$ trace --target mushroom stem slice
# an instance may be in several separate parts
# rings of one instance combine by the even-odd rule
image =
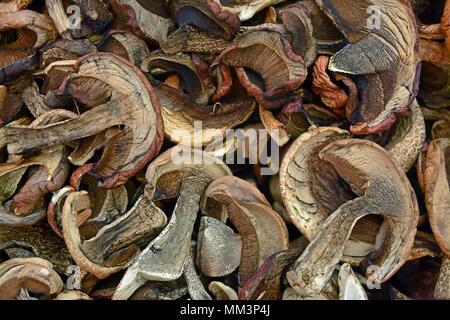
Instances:
[[[196,271],[194,262],[195,250],[196,244],[191,242],[189,253],[186,257],[184,265],[184,277],[186,280],[187,285],[190,296],[193,300],[212,300],[211,296],[207,292]]]
[[[381,283],[388,280],[403,264],[407,260],[414,241],[418,219],[418,206],[416,196],[405,174],[401,168],[387,151],[374,143],[368,141],[355,139],[346,139],[332,142],[320,151],[320,157],[332,164],[342,178],[348,182],[353,191],[358,197],[345,203],[326,219],[313,239],[287,275],[288,281],[295,290],[302,295],[309,296],[320,293],[330,278],[335,267],[343,255],[345,244],[350,235],[354,225],[359,219],[369,214],[383,215],[385,219],[385,224],[389,230],[383,240],[376,244],[376,249],[365,261],[364,266],[371,265],[378,267],[377,278]]]

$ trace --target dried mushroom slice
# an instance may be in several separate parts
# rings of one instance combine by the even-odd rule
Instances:
[[[169,17],[162,0],[151,1],[133,0],[119,0],[117,1],[119,9],[129,17],[127,24],[135,34],[141,37],[143,36],[159,43],[164,42],[169,34],[175,27],[173,22]]]
[[[339,300],[368,300],[367,294],[349,264],[346,263],[341,266],[338,278],[340,291],[339,294]]]
[[[171,8],[176,18],[178,25],[190,25],[227,40],[231,40],[240,27],[240,19],[236,14],[222,6],[214,0],[173,0],[171,3]]]
[[[58,294],[63,288],[63,283],[60,277],[53,269],[51,263],[46,260],[39,258],[28,258],[24,259],[16,258],[17,259],[12,259],[0,264],[0,299],[5,300],[13,300],[19,293],[22,288],[24,288],[29,292],[50,296]]]
[[[255,97],[259,103],[268,108],[274,107],[278,107],[286,102],[290,97],[283,97],[288,93],[298,88],[306,79],[307,70],[302,57],[293,52],[290,43],[278,32],[267,28],[249,30],[241,36],[229,47],[223,51],[216,59],[212,66],[222,63],[230,66],[237,67],[236,71],[240,81],[250,95]],[[250,69],[261,77],[263,83],[257,84],[252,82],[251,77],[244,68]],[[258,77],[254,81],[261,82]]]
[[[91,298],[85,293],[81,291],[77,290],[70,290],[66,289],[61,292],[55,297],[55,300],[94,300]]]
[[[223,1],[215,0],[215,2],[218,2],[224,6],[225,8],[230,7],[235,12],[239,14],[240,20],[245,21],[250,19],[258,12],[269,6],[278,4],[286,0],[235,0]]]
[[[333,142],[322,149],[319,154],[320,158],[330,163],[342,178],[346,180],[357,197],[344,203],[327,218],[302,254],[287,274],[287,278],[292,287],[301,295],[310,296],[320,293],[330,278],[335,267],[343,255],[345,243],[350,236],[355,223],[363,217],[370,214],[384,216],[384,222],[378,235],[375,248],[362,264],[366,268],[371,265],[379,266],[376,275],[378,281],[383,282],[389,279],[403,264],[409,256],[415,237],[418,219],[418,206],[416,196],[405,173],[393,158],[385,149],[370,141],[355,139],[346,139]]]
[[[45,0],[46,7],[49,15],[53,21],[57,31],[63,38],[67,39],[72,40],[69,29],[70,25],[70,21],[66,13],[66,10],[63,3],[63,0]]]
[[[90,173],[102,179],[101,187],[113,188],[123,184],[140,170],[158,153],[163,141],[163,126],[159,106],[150,83],[136,67],[124,59],[108,53],[95,53],[80,58],[74,67],[74,71],[69,74],[60,88],[60,92],[73,97],[78,101],[91,107],[88,111],[81,114],[78,118],[37,128],[21,127],[6,127],[9,153],[25,153],[32,150],[94,135],[113,126],[121,126],[120,132],[109,139],[104,148],[101,159],[94,165]]]
[[[423,190],[425,197],[425,201],[431,228],[436,239],[442,251],[448,256],[450,256],[450,227],[449,218],[450,202],[449,204],[450,195],[449,178],[450,174],[449,170],[450,152],[450,139],[446,138],[442,138],[431,142],[428,146],[428,149],[425,157],[419,157],[419,161],[422,165],[423,179]]]
[[[194,257],[195,257],[196,245],[195,241],[191,241],[189,252],[185,259],[183,274],[187,284],[189,294],[192,300],[212,300],[211,296],[207,292],[195,268]]]
[[[450,299],[450,284],[449,286],[450,280],[450,258],[446,257],[444,257],[442,263],[438,279],[435,287],[434,296],[437,299],[446,299],[446,300]]]
[[[395,120],[397,114],[406,110],[413,101],[418,92],[420,69],[420,61],[418,53],[418,33],[414,15],[409,1],[404,0],[400,1],[392,0],[381,1],[377,0],[352,1],[348,2],[318,0],[317,3],[321,8],[333,21],[346,38],[349,44],[331,58],[329,68],[332,71],[354,76],[361,98],[359,108],[353,113],[351,131],[356,134],[364,134],[377,133],[388,129]],[[384,9],[380,11],[379,26],[373,26],[369,23],[371,16],[371,5],[383,5]]]
[[[231,171],[222,161],[207,154],[199,149],[182,148],[174,147],[164,152],[149,165],[146,174],[147,184],[145,188],[145,194],[151,199],[156,200],[178,197],[175,207],[169,222],[159,235],[143,250],[128,269],[116,290],[113,299],[121,300],[126,299],[147,280],[162,281],[169,281],[177,279],[182,275],[184,265],[189,249],[191,235],[200,205],[200,199],[207,186],[215,179],[224,175],[231,175]]]
[[[0,12],[15,12],[26,8],[32,1],[33,0],[12,0],[8,1],[5,1],[0,3]]]
[[[205,192],[205,197],[203,203],[203,211],[209,215],[223,206],[227,208],[228,216],[231,221],[238,231],[242,239],[241,262],[239,266],[239,271],[238,280],[241,287],[250,279],[269,256],[279,251],[287,249],[289,244],[287,227],[282,219],[271,207],[265,198],[254,185],[246,181],[236,177],[222,177],[213,181],[208,187]]]
[[[450,60],[446,63],[440,63],[425,61],[424,59],[421,76],[421,85],[420,98],[424,101],[424,105],[428,108],[437,109],[441,111],[446,107],[448,107],[448,103],[450,96]]]
[[[207,216],[203,216],[200,220],[196,258],[196,263],[202,274],[208,277],[222,277],[232,273],[240,265],[242,242],[240,235],[236,233],[224,223],[215,218]]]
[[[238,297],[237,293],[230,287],[219,281],[211,281],[208,286],[208,290],[213,294],[216,300],[239,300]]]

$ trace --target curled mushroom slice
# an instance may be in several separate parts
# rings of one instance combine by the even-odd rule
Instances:
[[[198,235],[198,241],[196,258],[197,264],[202,274],[208,277],[221,277],[232,273],[240,264],[242,243],[241,237],[225,224],[216,218],[206,216],[201,217]]]
[[[216,299],[217,300],[238,300],[238,296],[236,292],[230,287],[219,281],[211,281],[208,286],[208,290],[212,293]]]
[[[223,38],[229,41],[238,30],[240,25],[240,19],[235,13],[223,7],[217,2],[213,0],[173,0],[171,3],[172,9],[179,25],[192,25],[202,30]]]
[[[302,252],[302,249],[292,248],[294,249],[289,249],[276,253],[269,257],[249,281],[239,291],[239,296],[240,300],[280,300],[282,297],[281,287],[282,283],[282,278],[284,269],[294,262]]]
[[[448,180],[450,175],[449,166],[450,139],[446,138],[442,138],[431,142],[428,146],[426,156],[421,155],[419,158],[420,167],[418,164],[418,170],[422,169],[423,179],[423,190],[425,197],[425,202],[431,227],[434,235],[442,251],[448,256],[450,256],[450,230],[449,213],[450,205],[449,201],[450,197],[450,189]]]
[[[130,0],[119,0],[117,2],[119,9],[129,17],[127,24],[135,34],[141,37],[143,36],[159,43],[165,41],[169,33],[175,28],[174,24],[170,18],[168,11],[164,4],[163,0],[150,1]]]
[[[90,173],[102,179],[101,187],[113,188],[121,185],[140,170],[158,153],[163,141],[163,126],[159,106],[150,83],[136,67],[124,59],[108,53],[95,53],[80,58],[61,86],[60,91],[75,98],[80,102],[93,107],[75,119],[36,128],[20,127],[8,127],[6,131],[8,143],[8,152],[13,153],[22,153],[46,146],[49,146],[94,135],[108,128],[115,126],[121,126],[121,131],[107,142],[101,158],[92,169]]]
[[[146,195],[151,199],[155,200],[179,196],[173,212],[168,224],[158,236],[141,252],[132,265],[128,268],[112,299],[126,299],[147,280],[168,281],[178,279],[182,274],[186,257],[188,253],[191,235],[200,205],[200,199],[207,186],[215,179],[224,175],[231,175],[231,171],[221,160],[217,159],[198,149],[182,148],[174,147],[164,152],[150,164],[146,172],[147,184],[145,190]]]
[[[12,259],[0,264],[0,299],[5,300],[12,300],[20,291],[23,286],[29,292],[50,296],[58,294],[63,288],[63,283],[60,277],[53,269],[51,263],[46,260],[39,258],[28,258],[24,259],[16,258],[17,259]]]
[[[289,244],[287,227],[282,219],[271,207],[265,198],[254,185],[244,180],[234,177],[221,177],[212,182],[205,191],[205,197],[203,203],[204,212],[209,215],[222,206],[227,208],[228,216],[240,234],[242,241],[241,262],[239,266],[239,282],[242,287],[250,279],[269,256],[279,251],[287,249]]]
[[[319,154],[320,158],[330,163],[342,178],[347,181],[357,197],[344,203],[325,220],[318,232],[287,274],[288,281],[295,290],[302,295],[309,296],[320,293],[330,278],[335,267],[343,255],[345,244],[356,222],[361,218],[367,215],[383,215],[385,219],[378,236],[374,251],[367,257],[363,264],[367,268],[370,264],[378,267],[376,274],[378,281],[383,282],[389,279],[403,264],[409,256],[415,237],[418,219],[418,206],[416,196],[404,172],[388,152],[373,142],[356,139],[343,139],[331,143],[321,150]]]
[[[302,57],[294,53],[289,42],[278,32],[268,28],[264,29],[255,29],[248,31],[241,36],[229,47],[220,54],[215,61],[212,66],[222,63],[237,68],[237,74],[242,84],[247,90],[250,95],[255,97],[259,103],[266,107],[278,107],[286,102],[286,98],[280,100],[279,98],[291,91],[297,89],[306,79],[307,70]],[[252,82],[249,76],[244,68],[247,68],[259,74],[263,81],[263,84],[257,85]]]
[[[413,12],[409,2],[405,0],[399,1],[393,0],[383,1],[375,0],[353,1],[347,2],[318,0],[317,3],[321,8],[333,21],[350,43],[330,59],[329,70],[354,76],[360,93],[361,99],[359,107],[352,116],[351,133],[362,134],[377,133],[388,129],[396,119],[396,114],[405,111],[413,101],[418,92],[420,69],[420,61],[418,53],[418,33]],[[376,27],[370,26],[371,13],[370,6],[383,5],[384,9],[380,11],[380,25]],[[352,11],[348,10],[351,5]]]
[[[367,295],[361,284],[355,275],[350,265],[346,263],[341,266],[338,279],[340,291],[339,294],[339,300],[368,300]]]
[[[187,285],[189,294],[192,300],[212,300],[211,296],[208,294],[195,269],[194,259],[196,248],[195,250],[196,244],[192,241],[190,246],[189,253],[186,257],[185,260],[183,273],[186,280]]]

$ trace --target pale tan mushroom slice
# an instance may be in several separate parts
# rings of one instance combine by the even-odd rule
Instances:
[[[274,253],[287,249],[289,244],[287,227],[281,217],[271,207],[263,195],[255,186],[248,182],[236,177],[221,177],[212,182],[205,191],[205,196],[203,202],[203,211],[209,215],[222,206],[226,207],[229,218],[240,234],[242,241],[241,262],[239,266],[239,272],[238,279],[240,286],[244,286],[247,282],[256,272],[261,265]]]
[[[446,256],[443,259],[441,267],[439,276],[435,287],[434,296],[437,299],[442,299],[449,300],[450,298],[450,258]]]
[[[204,216],[200,220],[200,224],[198,234],[198,242],[196,256],[196,263],[202,274],[208,277],[222,277],[232,273],[240,265],[242,242],[240,235],[236,233],[224,223],[214,217]]]
[[[45,0],[46,7],[49,15],[53,21],[57,31],[62,37],[69,40],[73,40],[70,31],[70,21],[66,13],[66,9],[65,8],[62,0]]]
[[[329,1],[317,0],[316,2],[324,12],[344,35],[349,43],[331,58],[329,65],[329,70],[355,77],[361,99],[358,107],[352,116],[351,132],[355,134],[362,134],[379,133],[389,128],[395,121],[397,114],[406,111],[418,93],[421,63],[418,52],[418,33],[414,15],[409,1],[403,0],[357,0],[347,1],[333,0]],[[373,5],[384,5],[380,13],[378,26],[368,23],[373,15],[369,9]]]
[[[230,287],[219,281],[211,281],[208,286],[208,290],[213,294],[216,300],[239,300],[237,294],[234,289]]]
[[[151,86],[147,79],[136,67],[126,60],[109,53],[95,53],[84,56],[77,61],[73,72],[69,73],[59,90],[63,94],[69,95],[81,102],[92,107],[75,119],[61,122],[37,128],[21,127],[11,127],[6,128],[9,153],[25,153],[42,147],[54,145],[94,135],[108,128],[115,126],[121,126],[120,132],[109,140],[105,147],[101,158],[91,170],[91,174],[102,179],[101,186],[107,188],[114,188],[123,184],[140,170],[158,153],[163,141],[163,125],[158,102]]]
[[[319,154],[320,158],[330,163],[342,178],[346,180],[357,197],[344,203],[327,218],[302,254],[287,274],[287,278],[292,287],[299,293],[305,296],[315,295],[320,293],[330,278],[335,267],[343,255],[346,241],[350,236],[355,223],[363,217],[370,214],[384,216],[384,222],[378,235],[374,250],[365,260],[363,265],[366,269],[371,265],[378,266],[377,280],[381,282],[387,281],[406,261],[413,245],[418,219],[418,206],[416,196],[407,177],[399,165],[385,149],[370,141],[355,139],[346,139],[333,142],[322,149]]]
[[[345,263],[341,267],[338,278],[339,286],[340,290],[339,295],[339,300],[368,300],[367,294],[349,264]]]
[[[144,192],[149,198],[155,200],[178,197],[173,213],[168,224],[163,230],[139,255],[127,270],[114,294],[113,299],[121,300],[126,299],[147,280],[168,281],[178,279],[182,274],[186,257],[188,253],[191,235],[200,205],[200,199],[207,186],[215,179],[222,176],[232,174],[229,168],[220,160],[211,156],[199,149],[173,147],[160,155],[148,166],[146,174],[147,184]]]
[[[46,260],[39,258],[26,258],[24,259],[18,258],[8,260],[0,265],[0,300],[12,300],[20,291],[22,287],[25,287],[28,292],[50,296],[58,294],[63,288],[63,283],[59,275],[54,271],[51,263]]]
[[[57,295],[54,300],[94,300],[88,296],[90,295],[78,290],[71,290],[67,289],[65,290],[64,290]]]
[[[26,8],[32,1],[33,0],[9,0],[11,1],[7,1],[0,3],[0,12],[15,12]]]
[[[419,161],[418,170],[422,169],[423,177],[423,190],[425,197],[425,202],[428,214],[429,221],[434,235],[442,251],[448,256],[450,256],[450,222],[449,218],[450,208],[450,195],[449,178],[450,174],[449,170],[450,156],[450,139],[446,138],[435,140],[430,143],[425,157],[419,157]]]
[[[250,19],[258,12],[269,6],[278,4],[287,0],[236,0],[226,1],[212,0],[220,4],[222,3],[225,8],[230,8],[235,12],[239,14],[240,20],[245,21]]]
[[[30,86],[26,87],[21,94],[22,99],[29,110],[34,117],[37,118],[44,113],[51,109],[45,105],[44,100],[44,96],[40,94],[38,85],[34,81]]]
[[[212,300],[211,296],[207,292],[196,270],[194,260],[196,248],[196,244],[195,241],[191,241],[191,246],[190,244],[189,252],[185,259],[183,273],[185,279],[187,284],[189,294],[192,300]]]

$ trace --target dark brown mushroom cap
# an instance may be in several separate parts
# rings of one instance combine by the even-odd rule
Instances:
[[[113,188],[121,185],[140,170],[158,153],[163,141],[163,125],[159,105],[152,88],[146,77],[136,67],[126,60],[109,53],[95,53],[80,58],[60,88],[60,92],[70,95],[79,101],[93,107],[75,119],[61,122],[37,128],[21,127],[8,127],[9,137],[8,151],[12,153],[25,153],[34,149],[57,144],[93,135],[113,126],[123,126],[120,132],[107,142],[101,158],[92,169],[91,173],[103,180],[101,185],[106,188]]]
[[[377,133],[385,130],[390,127],[395,120],[397,114],[406,110],[413,101],[418,92],[419,79],[421,66],[418,53],[418,33],[414,15],[409,1],[404,0],[400,1],[392,0],[385,1],[369,0],[344,2],[340,1],[328,1],[318,0],[317,3],[321,8],[333,21],[350,43],[330,59],[329,70],[355,76],[356,82],[360,92],[361,100],[358,110],[353,114],[351,131],[356,134],[364,134]],[[383,5],[384,9],[380,13],[380,27],[370,28],[367,23],[371,17],[372,12],[368,10],[371,5]],[[347,9],[352,6],[352,10]]]
[[[385,219],[379,233],[375,249],[363,264],[366,268],[370,265],[378,265],[377,279],[381,282],[387,281],[403,264],[407,260],[414,241],[418,219],[418,206],[415,193],[402,169],[388,152],[373,142],[356,139],[343,139],[331,143],[321,150],[320,157],[331,164],[342,178],[347,181],[357,198],[346,202],[327,218],[316,235],[294,265],[292,270],[287,273],[287,277],[291,285],[298,293],[308,296],[319,294],[330,278],[335,266],[342,257],[346,240],[348,239],[357,220],[369,214],[378,215],[383,215]]]

